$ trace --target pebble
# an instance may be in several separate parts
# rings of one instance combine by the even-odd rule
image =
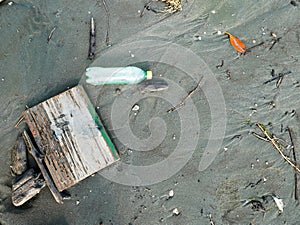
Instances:
[[[169,192],[169,197],[173,197],[174,195],[174,190],[171,189]]]
[[[179,215],[180,213],[181,212],[177,209],[179,208],[174,208],[172,211],[173,215]]]
[[[136,104],[132,107],[132,111],[138,111],[140,108],[140,106]]]
[[[121,93],[121,89],[120,88],[116,88],[115,91],[116,94],[120,95]]]
[[[128,51],[131,57],[134,58],[135,56],[130,50]]]
[[[271,35],[273,38],[277,38],[277,34],[276,34],[272,32],[271,31]]]

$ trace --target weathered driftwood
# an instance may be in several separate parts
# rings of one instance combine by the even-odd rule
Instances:
[[[40,178],[40,172],[39,174],[35,173],[33,169],[30,169],[27,171],[22,175],[18,177],[16,183],[13,183],[12,190],[12,201],[15,206],[19,206],[23,204],[36,195],[45,187],[45,180]]]
[[[11,170],[13,175],[17,176],[23,174],[27,169],[27,154],[26,145],[22,137],[19,137],[16,144],[12,150],[11,155]]]
[[[55,186],[44,165],[43,161],[44,155],[43,155],[40,153],[38,151],[34,146],[32,143],[30,138],[26,131],[24,129],[23,136],[23,137],[27,146],[29,153],[32,155],[41,171],[46,183],[55,199],[58,203],[63,204],[63,198]]]
[[[144,94],[146,93],[157,92],[162,91],[168,89],[168,83],[165,81],[161,79],[154,79],[150,80],[147,80],[137,85],[140,92]]]
[[[120,159],[115,148],[104,128],[93,106],[89,100],[82,86],[76,86],[33,107],[25,111],[23,114],[30,130],[36,143],[38,148],[44,156],[43,160],[56,187],[60,191],[64,190],[113,163]],[[42,158],[36,157],[40,160]]]
[[[25,183],[33,176],[35,172],[34,169],[30,168],[21,175],[16,177],[12,180],[12,190],[16,190],[17,189]]]

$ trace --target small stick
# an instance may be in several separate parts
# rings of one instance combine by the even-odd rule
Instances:
[[[278,76],[274,76],[270,79],[264,82],[263,84],[266,84],[271,82],[275,80],[278,80],[279,78],[289,74],[293,72],[289,71],[285,73],[279,73],[279,75]]]
[[[88,57],[91,61],[94,58],[95,54],[95,45],[96,39],[95,24],[94,19],[95,18],[91,17],[90,24],[90,41],[89,52]]]
[[[274,45],[280,41],[281,37],[277,37],[279,38],[274,39],[271,46],[270,46],[269,50],[271,50],[274,46]]]
[[[199,82],[197,84],[195,88],[188,93],[188,95],[184,98],[183,99],[180,103],[173,107],[166,111],[169,113],[174,111],[182,107],[187,99],[191,97],[191,95],[193,95],[200,86],[200,85],[202,78],[201,78]]]
[[[24,116],[21,116],[14,126],[14,128],[17,128],[24,120]]]
[[[210,225],[215,225],[211,214],[209,214]]]
[[[279,74],[279,77],[276,83],[276,88],[278,88],[281,84],[283,79],[283,75],[281,74]]]
[[[291,143],[293,153],[294,163],[297,166],[296,152],[295,151],[294,142],[292,136],[292,131],[288,126],[287,128],[289,135]],[[294,194],[295,200],[299,200],[298,182],[298,173],[296,169],[295,170],[295,175],[294,173],[295,183],[295,196]]]
[[[107,5],[105,1],[106,0],[102,0],[102,2],[104,6],[105,11],[107,16],[107,23],[106,38],[106,44],[107,46],[111,45],[108,43],[111,41],[109,41],[110,25],[110,15],[109,11],[107,7]]]
[[[55,32],[56,28],[57,27],[53,27],[53,29],[51,30],[49,35],[47,39],[47,43],[49,43],[49,41],[50,41],[52,37],[54,32]]]
[[[217,69],[222,67],[224,64],[224,60],[222,58],[220,65],[219,63],[216,67]]]
[[[231,72],[228,68],[225,72],[227,78],[230,79],[231,79]]]
[[[147,10],[150,10],[155,13],[160,13],[156,10],[151,8],[150,4],[154,1],[152,0],[151,0],[146,4],[145,5],[141,13],[140,12],[140,16],[141,18],[144,14],[146,9]]]
[[[268,142],[270,141],[266,138],[261,136],[255,132],[252,132],[252,135],[259,139],[264,141]]]
[[[263,124],[259,123],[256,123],[256,124],[260,129],[262,132],[266,137],[273,145],[284,159],[286,161],[298,172],[300,172],[300,169],[292,162],[291,161],[287,156],[285,156],[281,149],[281,145],[274,139],[273,135],[268,132]]]
[[[246,52],[251,52],[251,49],[258,47],[264,44],[264,42],[262,42],[260,43],[250,47],[247,49],[246,48]]]
[[[151,0],[146,4],[145,4],[143,9],[140,14],[140,16],[141,18],[144,14],[146,8],[148,11],[149,6],[152,1],[153,0]]]
[[[271,71],[271,76],[274,77],[275,75],[275,70],[273,68]]]
[[[41,154],[34,146],[27,132],[24,129],[23,136],[29,152],[33,157],[35,160],[37,164],[40,169],[45,181],[51,192],[57,203],[58,202],[59,204],[63,204],[63,198],[62,196],[55,186],[45,167],[43,163],[43,159],[44,155]]]

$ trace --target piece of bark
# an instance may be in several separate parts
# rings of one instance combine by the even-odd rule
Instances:
[[[19,180],[15,183],[13,183],[12,190],[12,202],[15,206],[19,206],[23,204],[39,193],[46,185],[45,180],[40,178],[40,173],[36,174],[33,169],[29,169],[31,170],[26,171],[23,175],[19,176]]]
[[[19,137],[17,140],[16,144],[12,150],[11,155],[11,170],[13,175],[17,176],[23,174],[27,169],[27,154],[26,145],[22,137]]]

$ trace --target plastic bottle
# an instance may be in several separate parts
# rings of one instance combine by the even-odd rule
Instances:
[[[144,80],[145,79],[152,79],[152,72],[150,71],[144,71],[141,69],[133,66],[129,66],[127,67],[113,67],[109,68],[99,67],[88,67],[86,70],[86,82],[93,85],[114,84],[135,84],[140,82]]]

